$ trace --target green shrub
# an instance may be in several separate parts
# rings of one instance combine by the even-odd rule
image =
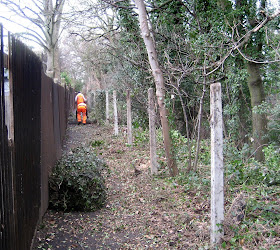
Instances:
[[[71,78],[68,74],[67,72],[62,72],[61,74],[61,78],[63,78],[64,79],[67,86],[71,87],[72,86],[72,82]]]
[[[102,175],[102,171],[105,170],[105,163],[94,154],[90,149],[83,147],[78,147],[63,156],[57,163],[50,177],[49,183],[50,193],[50,208],[52,209],[66,211],[93,211],[102,207],[106,199],[106,192],[105,181]]]
[[[265,170],[263,173],[264,178],[264,182],[268,185],[279,185],[280,183],[280,148],[272,145],[269,145],[263,149],[265,156]]]
[[[106,95],[105,91],[101,90],[95,92],[95,101],[93,109],[93,114],[90,115],[95,118],[98,122],[105,121],[106,117],[105,118],[106,114],[105,112],[106,108]]]
[[[272,185],[276,185],[280,183],[279,174],[280,168],[279,170],[280,161],[279,150],[276,146],[270,145],[266,146],[263,150],[265,154],[265,162],[261,163],[256,161],[252,158],[252,154],[250,154],[250,147],[246,143],[240,151],[235,147],[233,143],[227,142],[225,145],[224,156],[225,154],[225,173],[227,177],[231,184],[236,185],[240,185],[245,183],[248,185],[264,185],[268,186]]]
[[[149,144],[149,131],[146,129],[144,130],[140,127],[134,130],[134,145],[137,146],[141,146],[139,145],[145,146]]]
[[[192,162],[195,160],[197,141],[195,140],[191,140],[188,146],[188,141],[187,137],[183,135],[177,130],[171,130],[171,136],[173,145],[173,149],[179,163],[182,167],[186,169],[188,165],[189,161],[189,146],[191,149],[191,154]],[[200,146],[198,154],[198,161],[199,165],[210,165],[211,163],[211,155],[210,140],[208,139],[202,139],[204,140],[200,140]]]
[[[272,143],[276,143],[279,147],[280,145],[280,104],[276,104],[273,108],[270,109],[268,114],[269,118],[268,125],[268,133],[269,139]]]

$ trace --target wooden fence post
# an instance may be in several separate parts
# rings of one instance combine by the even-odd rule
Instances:
[[[132,145],[132,122],[131,105],[131,101],[130,90],[127,90],[127,128],[128,144],[131,145]]]
[[[116,91],[113,91],[113,98],[114,114],[114,135],[117,136],[118,136],[118,119],[117,104],[117,95]]]
[[[219,244],[222,236],[223,236],[224,206],[224,178],[223,155],[223,132],[222,111],[221,88],[221,83],[215,83],[210,86],[210,111],[211,141],[211,244],[214,245]]]
[[[149,121],[149,126],[150,146],[150,155],[151,169],[151,173],[153,174],[157,174],[158,172],[158,167],[156,151],[156,136],[155,121],[156,113],[155,115],[155,110],[154,95],[153,88],[150,88],[148,91],[148,101],[149,107],[148,105]]]
[[[106,124],[109,124],[109,94],[107,89],[106,92]]]

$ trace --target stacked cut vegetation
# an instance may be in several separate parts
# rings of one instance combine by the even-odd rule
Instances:
[[[77,147],[62,157],[55,166],[49,180],[50,188],[50,208],[61,211],[93,211],[102,207],[106,199],[106,191],[105,182],[102,173],[105,169],[105,163],[94,154],[91,149],[83,147]]]

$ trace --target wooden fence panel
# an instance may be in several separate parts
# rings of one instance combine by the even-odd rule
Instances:
[[[5,122],[5,106],[4,83],[4,62],[3,39],[3,27],[4,26],[0,25],[0,64],[0,92],[1,90],[0,99],[1,97],[0,104],[0,161],[0,226],[0,249],[15,249],[15,241],[13,240],[13,236],[15,233],[14,215],[13,213],[14,209],[13,198],[13,181],[12,183],[13,176],[12,167],[11,169],[10,153],[8,145],[8,133],[7,128]]]
[[[54,133],[56,148],[56,158],[59,158],[61,155],[61,147],[62,149],[61,140],[60,121],[59,106],[59,93],[58,86],[57,84],[53,84],[53,107],[54,125]]]
[[[67,114],[66,107],[67,109],[66,101],[66,97],[65,88],[62,86],[58,86],[58,98],[59,102],[57,107],[59,110],[60,131],[65,131],[67,126]],[[60,133],[60,141],[63,141],[64,139],[64,133]]]
[[[73,89],[66,89],[53,83],[52,79],[48,78],[42,71],[42,64],[39,58],[21,42],[12,37],[9,41],[9,74],[10,98],[5,108],[4,82],[3,37],[3,29],[0,24],[1,32],[0,71],[0,88],[1,92],[0,99],[0,193],[0,249],[13,250],[30,249],[37,226],[48,207],[48,177],[56,161],[61,155],[62,140],[65,135],[69,110],[74,93]],[[7,128],[5,119],[5,112],[12,115]]]
[[[41,207],[40,216],[43,216],[48,207],[48,199],[49,195],[48,190],[48,177],[57,159],[56,144],[54,134],[54,120],[53,87],[53,83],[52,79],[48,77],[42,72],[42,82],[41,105]]]
[[[16,237],[17,249],[27,249],[30,247],[32,240],[39,218],[39,214],[41,194],[40,185],[41,187],[41,108],[41,63],[39,58],[21,42],[12,37],[11,70],[12,74],[13,98],[14,133],[13,156],[14,173],[15,205],[15,213]]]

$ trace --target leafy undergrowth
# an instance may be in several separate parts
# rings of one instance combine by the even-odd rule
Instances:
[[[48,209],[38,230],[33,249],[210,249],[210,167],[205,165],[198,168],[198,173],[191,173],[187,174],[181,169],[181,174],[174,178],[169,178],[162,155],[159,160],[161,164],[160,174],[156,177],[150,176],[149,165],[149,148],[145,136],[141,138],[132,146],[126,145],[126,139],[122,133],[117,137],[113,136],[113,129],[109,127],[100,127],[93,124],[84,126],[70,125],[64,150],[67,151],[81,145],[92,148],[97,155],[105,160],[110,171],[110,175],[106,177],[106,183],[108,195],[105,207],[95,212],[71,213],[55,212]],[[225,192],[225,234],[221,248],[228,249],[280,249],[280,234],[279,219],[280,189],[277,185],[268,188],[242,185],[232,187],[228,185]]]

